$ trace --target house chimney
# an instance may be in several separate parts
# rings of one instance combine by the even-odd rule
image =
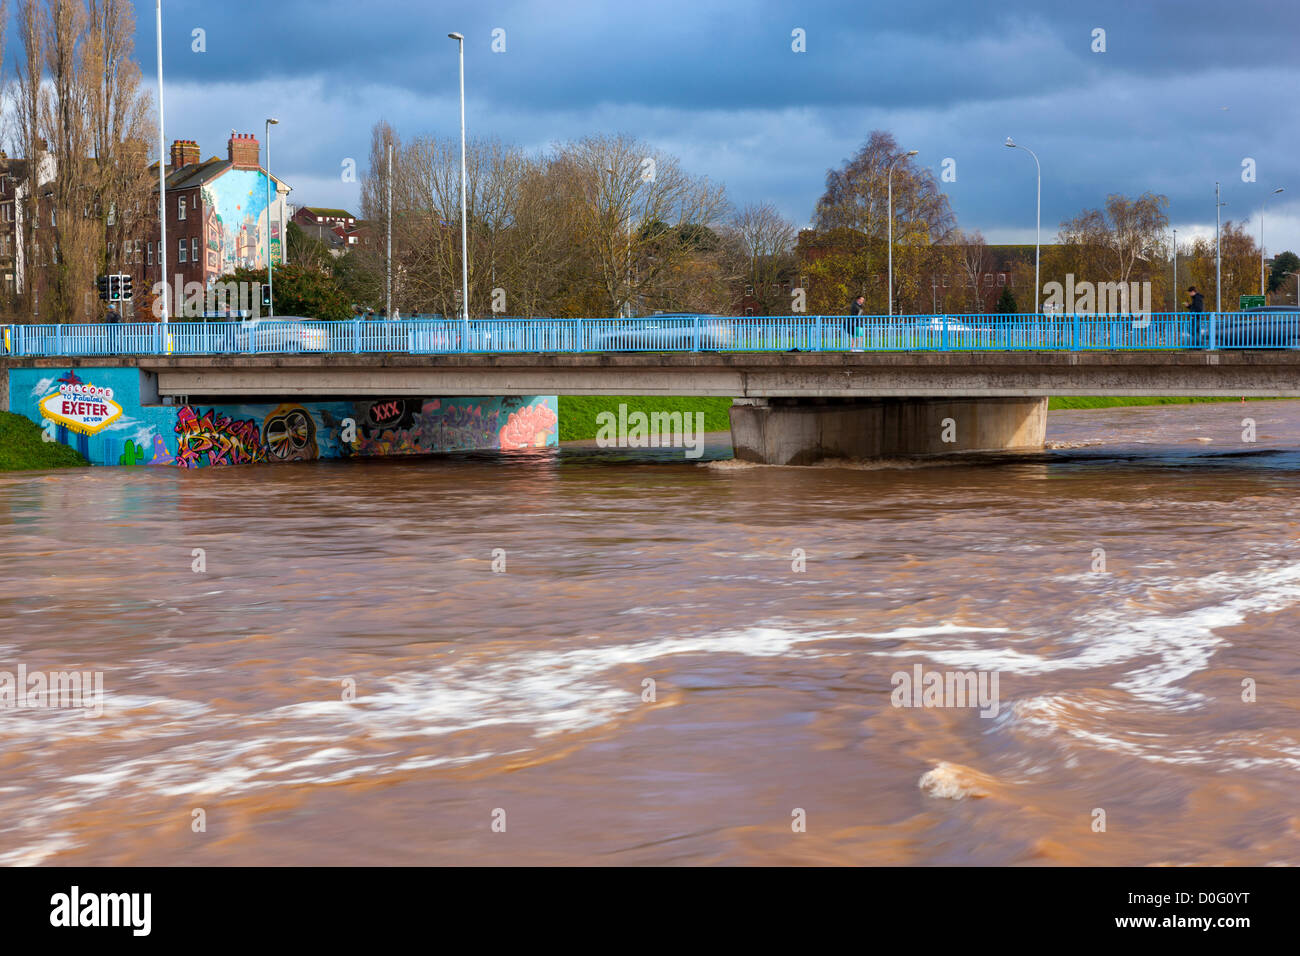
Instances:
[[[260,168],[260,147],[257,138],[252,134],[233,133],[228,142],[228,157],[233,166],[247,168]]]
[[[200,152],[197,142],[192,140],[174,140],[170,148],[171,164],[174,170],[178,170],[190,165],[200,162]]]

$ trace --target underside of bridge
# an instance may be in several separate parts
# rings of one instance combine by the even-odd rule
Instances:
[[[773,465],[802,465],[832,459],[873,460],[938,456],[980,451],[1039,450],[1044,444],[1047,415],[1047,398],[970,397],[966,398],[786,399],[737,399],[731,410],[732,443],[737,459]]]

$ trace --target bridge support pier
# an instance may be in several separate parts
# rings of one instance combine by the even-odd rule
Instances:
[[[889,459],[948,455],[962,452],[1042,449],[1045,437],[1047,398],[991,397],[987,398],[737,399],[730,410],[732,441],[736,459],[774,465],[804,465],[827,459]]]

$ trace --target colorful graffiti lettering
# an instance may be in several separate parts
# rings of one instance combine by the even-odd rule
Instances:
[[[533,447],[545,447],[548,443],[548,437],[558,427],[558,415],[545,404],[534,404],[510,413],[506,423],[499,431],[499,447],[504,450],[514,450]]]
[[[207,465],[247,464],[268,461],[268,454],[261,440],[261,430],[253,419],[235,420],[219,413],[212,409],[200,417],[197,409],[188,405],[182,407],[177,416],[175,431],[178,437],[175,464],[183,468],[195,468]]]

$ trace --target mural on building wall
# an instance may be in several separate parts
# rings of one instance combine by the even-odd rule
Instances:
[[[208,213],[205,224],[208,272],[215,279],[239,268],[266,268],[266,247],[268,231],[267,200],[267,177],[260,169],[231,169],[202,186],[203,198]],[[274,262],[280,262],[280,223],[282,199],[276,193],[273,181],[270,223],[271,253]]]
[[[140,405],[140,371],[125,367],[73,370],[9,369],[11,410],[38,422],[53,421],[45,410],[70,402],[68,424],[55,423],[57,440],[74,446],[95,464],[166,466],[188,468],[340,458],[422,454],[470,450],[515,450],[551,446],[558,442],[558,405],[555,397],[529,396],[516,397],[397,399],[373,401],[222,405]],[[79,414],[95,431],[70,431],[70,425],[83,423]]]

